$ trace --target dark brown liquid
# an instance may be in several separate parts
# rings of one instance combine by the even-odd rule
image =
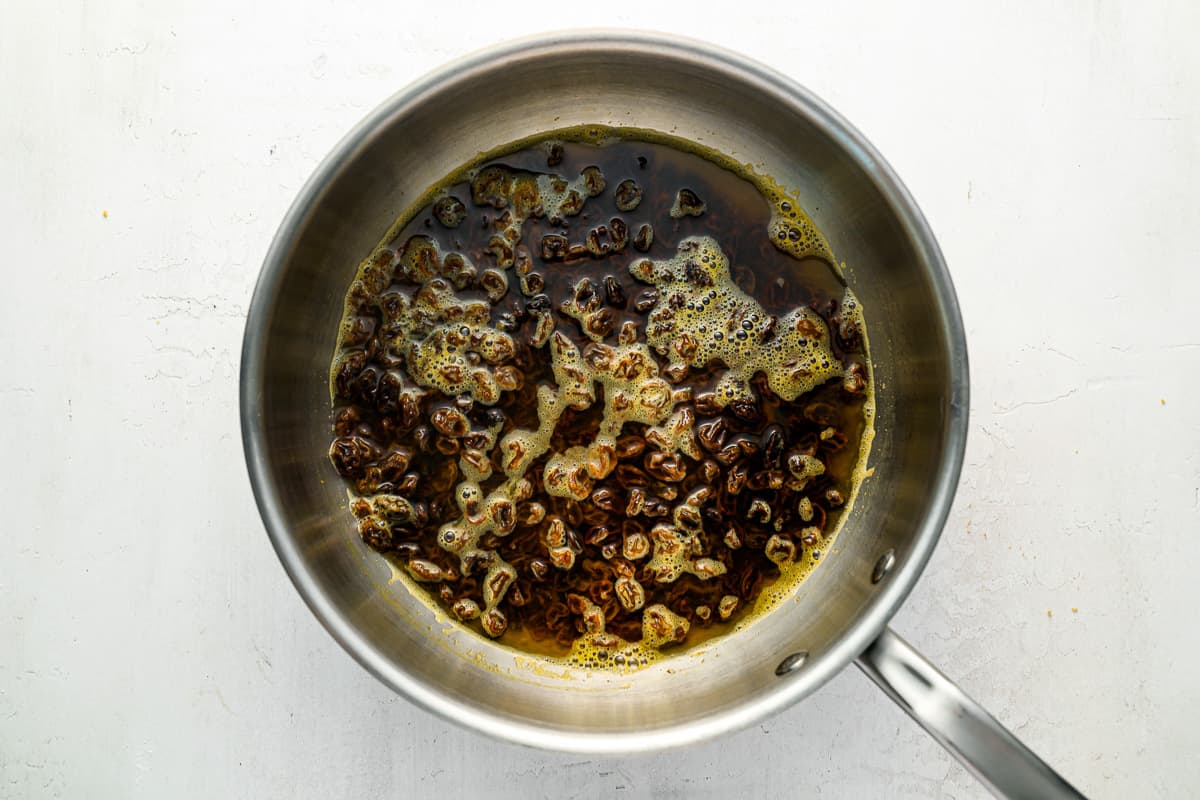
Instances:
[[[803,306],[814,310],[829,328],[828,345],[842,366],[867,363],[862,331],[839,316],[845,288],[832,265],[819,258],[797,259],[773,246],[767,231],[773,210],[756,185],[698,155],[658,143],[619,139],[602,145],[569,142],[537,144],[493,161],[514,171],[577,177],[588,167],[598,167],[606,186],[575,215],[533,215],[524,222],[511,268],[500,264],[493,239],[511,220],[512,204],[502,199],[501,208],[473,203],[470,179],[443,188],[463,206],[431,204],[419,212],[366,263],[348,297],[341,347],[334,361],[335,421],[334,464],[361,497],[392,495],[406,498],[418,511],[401,523],[388,523],[361,501],[356,511],[364,541],[403,565],[415,559],[436,565],[436,579],[417,584],[450,611],[470,599],[482,610],[486,561],[462,559],[439,544],[439,530],[464,516],[454,499],[465,450],[480,446],[459,432],[442,433],[430,420],[439,409],[462,411],[472,430],[498,426],[497,442],[514,429],[538,429],[538,385],[555,385],[547,348],[533,345],[536,308],[549,308],[556,328],[585,353],[592,342],[578,321],[560,311],[581,277],[589,279],[606,317],[598,324],[605,343],[613,346],[624,323],[632,322],[644,343],[651,287],[634,279],[628,266],[642,259],[670,259],[685,238],[705,234],[720,243],[737,286],[777,317]],[[711,391],[726,365],[714,363],[667,376],[675,386],[694,386],[691,402],[701,459],[675,453],[652,462],[646,424],[626,422],[617,443],[618,466],[593,484],[587,499],[551,497],[541,480],[549,456],[595,441],[604,410],[601,390],[591,408],[563,411],[544,454],[525,472],[535,491],[516,506],[516,528],[505,535],[485,533],[477,544],[514,567],[516,575],[498,606],[507,625],[499,641],[531,652],[562,656],[585,630],[583,599],[603,611],[605,631],[631,643],[642,639],[643,609],[660,604],[691,624],[684,641],[691,645],[737,620],[778,573],[778,547],[795,549],[788,562],[821,548],[851,492],[864,428],[865,369],[830,381],[789,403],[771,391],[761,373],[753,381],[757,403],[720,408]],[[506,272],[508,288],[494,303],[478,280],[462,279],[457,298],[489,302],[490,324],[516,341],[515,352],[501,363],[518,373],[520,388],[502,391],[493,404],[431,391],[416,404],[404,402],[402,388],[415,386],[395,343],[395,295],[411,298],[419,288],[395,266],[412,237],[431,237],[445,253],[459,252],[482,274],[488,267]],[[621,545],[635,534],[649,535],[694,489],[714,487],[699,511],[702,527],[693,545],[703,557],[720,562],[725,572],[703,579],[690,573],[662,583],[648,573],[647,558],[627,559]],[[573,564],[555,566],[548,550],[547,527],[555,517],[565,522]],[[825,472],[789,490],[788,457],[818,458]],[[645,595],[641,606],[629,611],[614,588],[622,574],[634,576]],[[485,494],[506,483],[498,446],[488,450],[494,470],[479,484]],[[531,502],[545,507],[545,519],[524,525]],[[704,203],[698,215],[677,214],[681,189],[684,207]],[[722,598],[737,598],[736,612],[721,616]],[[635,517],[626,513],[635,492],[645,501]],[[538,276],[528,294],[522,291],[520,272]],[[634,241],[644,225],[653,229],[653,244]],[[626,181],[637,182],[641,203],[627,212],[635,192]]]

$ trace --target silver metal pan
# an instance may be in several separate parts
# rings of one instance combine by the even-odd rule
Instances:
[[[958,481],[967,433],[968,373],[964,332],[949,274],[928,225],[896,175],[869,143],[836,113],[798,84],[747,59],[701,43],[632,32],[573,32],[511,43],[455,62],[399,92],[352,131],[316,171],[286,216],[265,261],[248,315],[241,370],[241,410],[246,460],[262,517],[280,558],[307,605],[344,648],[382,681],[424,708],[496,737],[545,748],[594,752],[642,751],[691,743],[751,724],[799,701],[854,662],[997,793],[1014,797],[1077,797],[1076,792],[886,626],[916,582],[938,540]],[[327,370],[344,294],[358,262],[411,201],[457,166],[500,144],[556,128],[585,123],[655,129],[702,142],[793,187],[848,268],[847,279],[867,310],[878,404],[872,467],[830,558],[804,583],[792,601],[742,631],[629,675],[554,670],[448,623],[389,580],[389,567],[358,541],[347,515],[343,483],[330,467]]]

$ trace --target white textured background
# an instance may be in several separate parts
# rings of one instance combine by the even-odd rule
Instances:
[[[1200,495],[1200,63],[1200,5],[1092,2],[939,4],[837,3],[723,4],[719,13],[671,13],[649,2],[538,3],[386,2],[2,2],[0,6],[0,421],[0,797],[32,797],[977,797],[981,789],[857,671],[846,672],[801,706],[726,740],[668,755],[611,759],[548,755],[495,743],[410,708],[355,665],[308,614],[277,562],[257,517],[243,466],[235,398],[243,314],[269,238],[303,181],[340,136],[384,97],[438,63],[507,36],[570,25],[628,25],[679,31],[749,53],[795,77],[837,107],[879,147],[910,187],[939,237],[959,289],[972,357],[971,436],[962,484],[941,547],[894,626],[1086,792],[1101,797],[1196,796],[1200,789],[1198,582]]]

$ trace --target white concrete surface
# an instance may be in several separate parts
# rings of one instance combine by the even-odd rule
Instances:
[[[672,13],[651,2],[558,3],[238,2],[8,2],[0,4],[0,313],[3,521],[0,525],[0,797],[970,797],[982,790],[857,671],[844,673],[804,705],[723,741],[667,755],[609,759],[554,756],[497,744],[413,709],[358,668],[315,622],[288,583],[261,528],[244,473],[234,398],[243,315],[268,240],[302,182],[335,141],[377,102],[436,63],[509,35],[570,25],[633,25],[684,32],[753,54],[807,84],[862,128],[907,181],[939,237],[959,288],[973,361],[971,437],[965,474],[942,545],[894,626],[1090,795],[1105,798],[1200,794],[1200,691],[1196,686],[1200,484],[1200,55],[1196,4],[1079,2],[959,4],[742,3],[718,13]]]

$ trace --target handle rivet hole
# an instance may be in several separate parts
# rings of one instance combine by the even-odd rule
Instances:
[[[878,584],[892,569],[895,566],[896,560],[894,549],[888,549],[878,560],[875,565],[871,577],[872,584]]]
[[[800,669],[807,661],[809,654],[807,651],[802,651],[793,653],[782,660],[775,670],[776,675],[781,677],[792,673]]]

